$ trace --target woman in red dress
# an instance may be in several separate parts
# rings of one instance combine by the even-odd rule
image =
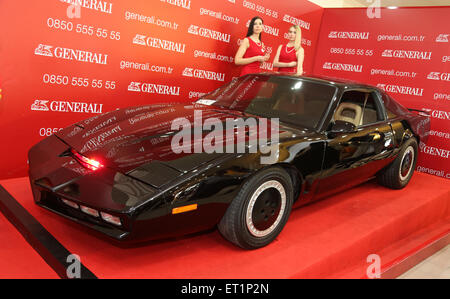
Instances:
[[[263,30],[263,20],[259,17],[254,17],[250,22],[248,30],[246,37],[242,42],[235,56],[235,64],[243,67],[241,71],[241,76],[252,73],[257,73],[261,72],[261,63],[267,61],[270,56],[265,54],[265,47],[261,40],[261,33]]]
[[[302,36],[300,27],[296,25],[290,27],[288,37],[289,41],[287,44],[279,46],[276,55],[274,59],[273,66],[278,68],[278,72],[293,73],[299,75],[303,75],[304,50],[301,46],[301,40]]]

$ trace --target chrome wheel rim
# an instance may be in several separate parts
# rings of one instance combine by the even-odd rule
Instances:
[[[256,237],[265,237],[274,231],[281,221],[286,207],[286,192],[282,184],[275,180],[271,180],[264,183],[260,186],[257,189],[252,195],[249,202],[246,213],[246,224],[250,234]]]
[[[404,181],[409,176],[413,169],[414,160],[415,156],[414,150],[412,146],[409,146],[404,153],[400,164],[399,172],[399,176],[402,181]]]

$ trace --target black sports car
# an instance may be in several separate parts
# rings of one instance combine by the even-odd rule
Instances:
[[[218,227],[224,237],[238,246],[249,249],[265,246],[275,239],[284,226],[293,207],[297,207],[376,177],[382,185],[396,189],[405,187],[413,175],[417,159],[419,142],[425,141],[429,132],[429,117],[423,113],[410,111],[399,104],[383,91],[372,86],[320,77],[302,77],[279,74],[252,74],[234,80],[191,104],[158,104],[114,110],[70,126],[41,141],[29,150],[29,175],[35,201],[38,205],[103,233],[116,240],[133,242],[181,235]],[[214,131],[216,151],[208,152],[197,145],[187,146],[181,151],[173,147],[173,139],[198,134],[203,142]],[[251,140],[261,140],[261,135],[253,135],[249,119],[259,122],[269,119],[265,130],[258,133],[278,133],[278,141],[268,140],[265,148],[252,149]],[[218,126],[231,135],[240,137],[228,148],[212,128],[229,120],[237,121],[238,125],[232,127]],[[206,126],[194,119],[199,113],[204,118],[215,120],[215,126]],[[193,126],[189,129],[174,126],[175,118]],[[276,155],[267,156],[267,148],[274,150]],[[242,145],[246,151],[242,153],[235,149]],[[272,130],[278,117],[278,131]]]

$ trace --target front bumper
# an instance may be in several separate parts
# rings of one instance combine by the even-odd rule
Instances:
[[[120,241],[126,241],[130,236],[130,232],[125,230],[120,227],[113,226],[106,223],[99,218],[88,215],[82,212],[81,210],[75,209],[64,204],[61,200],[62,198],[50,192],[46,191],[41,191],[40,201],[35,203],[39,206],[57,214],[103,234],[115,240]],[[122,222],[124,218],[122,215]]]
[[[50,211],[96,231],[122,244],[131,244],[145,241],[170,238],[211,229],[219,222],[240,185],[240,180],[231,178],[224,183],[217,185],[214,181],[223,176],[216,174],[217,168],[211,166],[209,174],[204,177],[204,191],[200,197],[189,197],[178,202],[174,202],[174,195],[169,186],[157,189],[134,178],[121,173],[107,167],[102,168],[96,171],[86,171],[76,160],[69,156],[61,155],[71,147],[55,136],[49,136],[29,150],[29,174],[30,182],[36,204]],[[91,216],[74,207],[69,206],[62,201],[64,199],[103,212],[120,217],[122,225],[118,226],[106,222],[100,217]],[[187,213],[172,214],[172,208],[192,203],[198,204],[198,209]],[[180,184],[185,182],[180,179]]]
[[[121,178],[122,183],[124,175],[107,168],[94,172],[84,169],[73,157],[61,155],[71,147],[53,135],[31,148],[28,155],[29,165],[29,179],[35,203],[41,207],[88,227],[116,240],[125,241],[131,236],[132,222],[126,200],[131,196],[118,189],[117,177]],[[121,218],[121,225],[117,226],[105,221],[100,217],[91,216],[78,209],[69,206],[63,203],[63,199]]]

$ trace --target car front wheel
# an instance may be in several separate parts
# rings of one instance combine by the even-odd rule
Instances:
[[[219,230],[226,239],[239,246],[245,249],[255,249],[265,246],[270,243],[276,238],[283,228],[289,216],[292,207],[293,199],[293,189],[291,179],[288,173],[279,167],[271,167],[257,173],[247,180],[236,197],[230,205],[227,211],[218,225]]]

